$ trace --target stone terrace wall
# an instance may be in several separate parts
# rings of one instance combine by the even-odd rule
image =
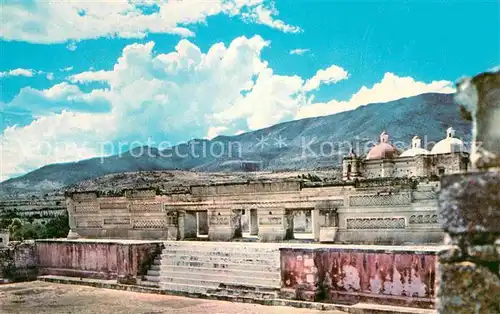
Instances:
[[[435,295],[436,268],[436,258],[437,248],[431,248],[389,247],[351,246],[342,247],[308,248],[281,248],[282,297],[303,300],[354,304],[358,302],[372,302],[378,304],[387,304],[429,308],[433,307]]]
[[[30,241],[20,242],[14,241],[4,248],[0,248],[0,277],[12,281],[19,281],[35,279],[38,273],[37,269],[38,259],[36,252],[36,245],[34,241]]]
[[[494,171],[481,173],[475,173],[443,177],[441,184],[442,188],[440,195],[438,217],[444,229],[448,234],[445,242],[450,246],[439,254],[439,280],[437,309],[440,314],[500,313],[500,172]]]
[[[162,242],[121,240],[81,240],[38,240],[36,249],[39,260],[40,273],[44,275],[57,275],[105,279],[117,279],[121,282],[135,283],[135,279],[139,278],[144,275],[157,254],[161,253]]]

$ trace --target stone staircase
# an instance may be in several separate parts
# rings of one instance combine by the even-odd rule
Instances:
[[[165,247],[161,255],[154,262],[141,284],[157,287],[161,289],[170,291],[222,296],[233,296],[264,299],[271,299],[276,297],[281,285],[280,270],[280,261],[279,246],[275,244],[249,243],[217,242],[180,241],[178,242],[164,242]]]

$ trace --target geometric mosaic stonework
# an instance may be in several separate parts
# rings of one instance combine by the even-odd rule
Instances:
[[[438,219],[437,215],[412,215],[411,217],[410,215],[409,222],[411,224],[427,224],[431,223],[435,224],[438,223]]]
[[[160,212],[164,210],[162,203],[154,202],[152,203],[131,203],[130,206],[130,211],[133,212]]]
[[[437,199],[437,193],[433,191],[414,191],[416,192],[412,192],[413,199],[416,200],[432,200]]]
[[[76,204],[74,205],[74,209],[75,213],[84,213],[99,212],[100,210],[99,204],[97,203],[85,203],[81,204]]]
[[[104,203],[100,203],[100,207],[101,211],[128,211],[128,203],[122,202],[102,202]]]
[[[164,229],[166,225],[166,223],[164,219],[152,219],[150,220],[134,220],[133,223],[133,228],[136,229]]]
[[[76,224],[77,228],[102,228],[102,223],[101,221],[93,220],[90,220],[86,221],[77,221]]]
[[[126,191],[125,192],[125,197],[131,199],[135,199],[154,198],[156,195],[156,191],[154,190],[128,190]]]
[[[396,194],[392,195],[375,195],[353,196],[350,197],[350,206],[374,206],[397,205],[406,205],[411,204],[411,200],[408,194]]]
[[[115,217],[117,218],[112,218],[104,219],[104,224],[107,225],[115,225],[126,224],[130,224],[130,220],[129,218],[125,218]]]
[[[405,218],[347,218],[346,225],[348,229],[405,229]]]

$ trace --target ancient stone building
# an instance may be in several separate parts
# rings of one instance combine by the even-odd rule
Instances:
[[[467,170],[467,154],[462,143],[453,136],[453,130],[449,129],[446,139],[436,144],[438,150],[430,153],[420,148],[418,138],[414,138],[411,149],[401,154],[390,142],[388,133],[382,133],[380,143],[369,152],[365,159],[352,154],[345,158],[343,164],[343,180],[336,182],[310,182],[299,179],[274,180],[190,186],[185,192],[166,194],[157,193],[154,189],[130,190],[122,191],[113,196],[103,196],[97,191],[74,192],[68,195],[67,204],[72,232],[82,237],[97,238],[164,239],[174,240],[203,239],[226,241],[237,239],[270,242],[288,240],[304,240],[343,243],[434,243],[441,242],[443,234],[437,223],[436,208],[437,192],[439,188],[439,177],[445,173],[455,173]]]
[[[57,195],[35,196],[36,195],[11,198],[0,199],[0,218],[6,216],[13,214],[15,214],[21,218],[36,221],[43,222],[52,218],[65,214],[66,210],[65,198],[62,193]]]

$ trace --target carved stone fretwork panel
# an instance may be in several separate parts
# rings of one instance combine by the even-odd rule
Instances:
[[[128,211],[128,203],[122,202],[102,202],[104,203],[100,203],[100,210],[103,211]]]
[[[429,215],[414,215],[410,216],[409,221],[410,224],[434,224],[438,223],[438,219],[437,215],[431,215],[427,214]]]
[[[416,191],[412,193],[412,195],[414,200],[424,200],[437,199],[437,193],[434,191]]]
[[[149,219],[147,220],[134,220],[133,223],[133,228],[136,229],[164,229],[166,226],[166,221],[163,219]]]
[[[162,203],[154,202],[144,203],[140,202],[142,203],[131,203],[129,209],[132,212],[160,212],[164,210]]]
[[[74,209],[75,213],[88,213],[99,212],[100,210],[99,204],[97,203],[84,203],[80,204],[76,204],[74,205]]]
[[[98,220],[91,220],[83,221],[79,220],[77,221],[76,222],[76,227],[79,228],[102,228],[102,221]]]
[[[104,219],[104,225],[126,225],[130,224],[130,219],[125,217],[116,217],[112,218],[108,218]]]
[[[154,190],[128,190],[126,191],[125,192],[125,197],[131,199],[137,199],[154,198],[156,195],[156,191]]]
[[[259,217],[259,224],[262,225],[280,225],[283,223],[283,219],[282,217],[272,216],[265,216],[263,217]]]
[[[374,195],[352,196],[350,198],[350,206],[376,206],[399,205],[406,205],[411,204],[411,200],[409,194],[392,194],[388,195]]]
[[[347,229],[405,229],[405,218],[347,218],[346,225]]]
[[[210,225],[230,225],[230,218],[229,216],[225,216],[211,215],[210,218]]]
[[[342,199],[337,199],[333,200],[328,200],[317,202],[315,208],[321,210],[328,210],[333,209],[344,206],[344,200]]]

